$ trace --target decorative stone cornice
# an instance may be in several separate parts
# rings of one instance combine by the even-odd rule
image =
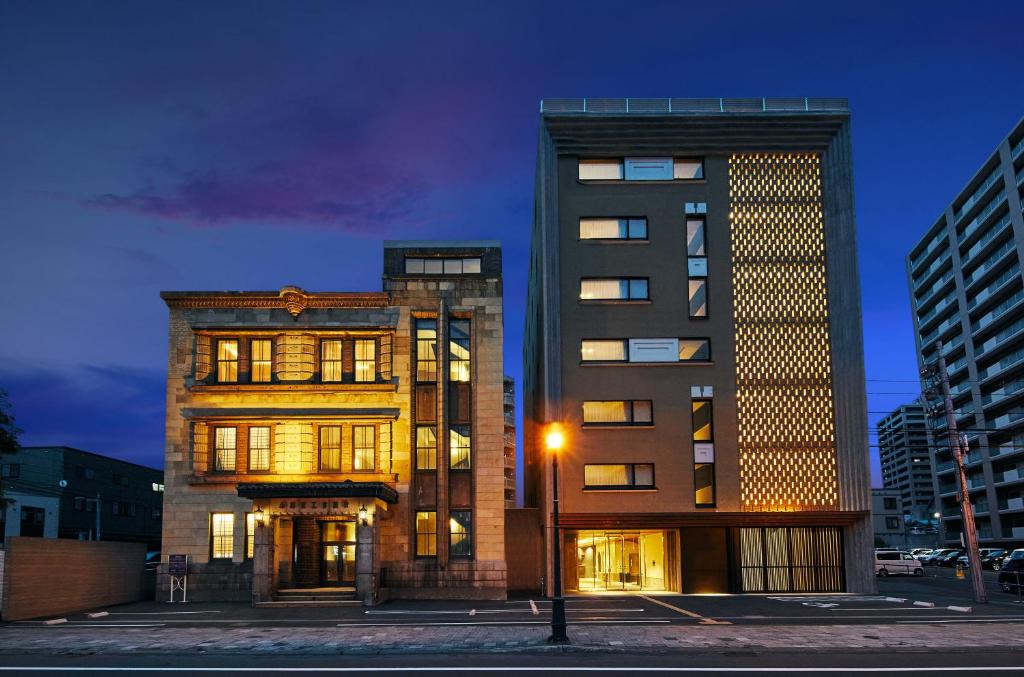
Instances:
[[[297,317],[307,308],[382,308],[390,305],[390,295],[383,292],[308,292],[296,286],[284,286],[278,292],[268,291],[246,292],[242,291],[212,292],[208,291],[192,292],[162,292],[161,297],[170,308],[194,309],[207,308],[279,308],[287,310],[293,317]]]

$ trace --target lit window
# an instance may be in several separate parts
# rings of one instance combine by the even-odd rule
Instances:
[[[251,341],[251,378],[252,382],[271,382],[272,355],[272,340],[268,339],[255,339]]]
[[[435,382],[437,374],[437,324],[435,319],[416,319],[416,382]]]
[[[673,178],[679,180],[695,180],[704,178],[703,165],[703,161],[699,159],[686,159],[676,158],[674,161],[674,169]]]
[[[686,222],[687,234],[687,252],[688,256],[706,256],[705,237],[705,223],[704,219],[694,218],[687,218]]]
[[[451,511],[449,524],[450,540],[449,554],[453,557],[468,557],[472,555],[472,524],[471,511]]]
[[[238,341],[233,339],[223,339],[217,341],[217,378],[219,382],[237,382],[238,378]]]
[[[651,400],[629,400],[625,401],[583,401],[583,424],[590,426],[626,425],[645,426],[653,425],[652,404]]]
[[[648,278],[608,278],[604,279],[581,279],[580,300],[648,300]]]
[[[481,273],[481,259],[476,257],[466,258],[462,259],[463,274],[477,274]]]
[[[255,529],[255,517],[253,513],[246,513],[246,559],[252,559],[254,555]]]
[[[233,529],[234,515],[231,513],[212,513],[211,518],[211,557],[214,559],[231,559],[233,556]]]
[[[584,469],[584,483],[586,488],[654,488],[654,464],[585,464]]]
[[[270,469],[270,427],[260,426],[258,427],[250,427],[248,432],[249,442],[248,456],[249,464],[249,470],[258,471],[265,471]]]
[[[692,403],[692,417],[693,441],[712,441],[712,404],[710,400],[694,400]]]
[[[215,429],[215,471],[235,471],[236,447],[236,429],[233,427],[219,427]]]
[[[157,492],[164,492],[164,484],[162,483],[152,483],[152,491]]]
[[[453,382],[470,382],[470,325],[469,320],[461,319],[452,319],[449,323],[449,360],[450,372],[449,379]]]
[[[621,160],[603,160],[581,159],[579,162],[579,173],[578,175],[580,180],[621,180],[623,177],[623,166]]]
[[[715,493],[714,464],[710,463],[694,463],[695,504],[699,507],[712,506],[715,504]]]
[[[679,339],[679,361],[710,361],[710,341],[707,339]]]
[[[436,556],[436,538],[437,534],[436,525],[436,511],[416,511],[416,556],[421,557],[432,557]]]
[[[376,379],[376,341],[373,339],[359,339],[355,341],[355,378],[356,382],[374,382]]]
[[[341,468],[341,426],[324,426],[320,428],[320,469],[323,471],[339,471]]]
[[[615,340],[583,340],[581,343],[581,359],[584,361],[626,361],[626,347],[625,340]]]
[[[470,426],[464,425],[452,425],[450,429],[450,467],[454,470],[468,470],[471,466],[471,441]]]
[[[321,343],[321,380],[324,382],[340,382],[342,379],[343,367],[343,345],[341,340],[323,340]]]
[[[353,427],[353,438],[354,442],[353,451],[353,469],[359,471],[370,471],[375,469],[375,426],[370,426],[361,425]]]
[[[581,218],[579,224],[579,236],[581,240],[647,240],[647,220],[643,218]]]
[[[436,461],[437,455],[436,427],[432,426],[418,426],[416,429],[416,468],[419,470],[434,470],[438,466]]]

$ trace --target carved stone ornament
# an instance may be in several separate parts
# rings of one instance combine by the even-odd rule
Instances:
[[[286,286],[281,288],[279,295],[289,313],[296,319],[308,306],[309,296],[305,291],[298,287],[292,286]]]

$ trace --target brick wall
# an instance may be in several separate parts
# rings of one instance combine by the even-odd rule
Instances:
[[[142,599],[147,589],[144,570],[146,546],[141,543],[104,542],[18,537],[10,537],[7,541],[3,574],[3,598],[2,620],[7,621],[66,614],[99,607],[133,602]]]

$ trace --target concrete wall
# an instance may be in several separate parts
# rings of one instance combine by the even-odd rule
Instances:
[[[13,537],[7,540],[2,580],[3,598],[2,620],[7,621],[66,614],[99,607],[133,602],[142,599],[146,593],[145,570],[145,544],[137,543],[76,541],[72,540]]]
[[[0,534],[0,538],[20,536],[21,524],[21,507],[41,508],[45,510],[44,538],[57,538],[60,506],[60,499],[55,496],[41,496],[6,490],[4,496],[11,501],[6,507],[0,506],[0,510],[6,510],[4,533]]]

